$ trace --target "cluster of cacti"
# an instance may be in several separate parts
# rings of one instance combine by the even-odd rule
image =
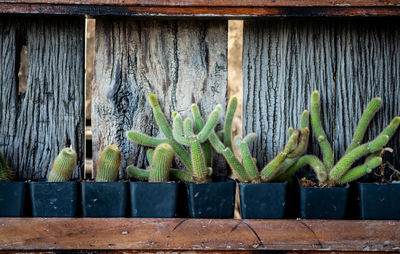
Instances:
[[[98,182],[112,182],[116,181],[118,177],[118,173],[121,165],[121,152],[119,148],[115,145],[110,145],[105,147],[101,153],[99,158],[97,162],[96,175],[95,181]]]
[[[0,151],[0,181],[11,181],[14,177],[14,172],[10,166],[8,166],[2,153]]]
[[[396,131],[400,124],[400,117],[395,117],[387,127],[372,141],[362,144],[363,139],[369,124],[374,116],[381,106],[382,103],[380,98],[375,98],[369,103],[362,116],[358,124],[351,143],[347,149],[343,157],[335,164],[333,150],[328,140],[322,125],[320,113],[320,97],[318,91],[314,91],[311,96],[311,125],[314,133],[319,143],[323,158],[322,161],[317,157],[313,155],[305,155],[298,159],[296,163],[288,171],[293,172],[304,166],[309,165],[315,172],[321,186],[334,186],[344,184],[357,179],[368,173],[373,169],[377,167],[382,163],[382,159],[379,155],[383,148]],[[352,168],[352,164],[366,156],[365,162],[362,165]]]
[[[304,111],[301,120],[301,130],[294,130],[290,128],[289,132],[290,138],[283,151],[278,154],[274,159],[263,168],[260,173],[257,167],[256,159],[252,157],[248,146],[257,139],[257,135],[255,133],[251,133],[242,139],[239,135],[234,138],[234,144],[241,156],[242,162],[234,155],[231,142],[232,123],[232,119],[237,107],[237,98],[234,97],[229,101],[226,113],[224,131],[223,130],[224,144],[219,137],[213,131],[209,137],[209,140],[216,152],[222,154],[230,166],[237,179],[241,182],[250,182],[254,183],[265,182],[270,182],[276,180],[278,177],[284,180],[283,176],[285,176],[287,171],[307,149],[309,136],[309,130],[308,126],[309,122],[309,118],[308,111]],[[193,112],[196,112],[195,119],[198,118],[202,121],[196,105],[192,105]]]
[[[54,160],[51,170],[48,177],[48,182],[65,182],[71,180],[72,176],[73,170],[76,164],[77,156],[76,152],[71,148],[64,148],[57,156]]]

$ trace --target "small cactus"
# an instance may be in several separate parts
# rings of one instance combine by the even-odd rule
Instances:
[[[117,180],[118,176],[119,169],[121,165],[121,152],[119,148],[115,145],[109,145],[104,148],[98,160],[97,164],[96,177],[95,181],[98,182],[113,182]]]
[[[66,182],[70,180],[72,176],[73,170],[76,164],[77,156],[76,152],[71,148],[64,148],[54,160],[51,170],[48,177],[48,182]]]
[[[394,134],[400,125],[400,117],[395,117],[387,127],[373,140],[367,143],[362,144],[363,139],[369,124],[376,113],[382,105],[382,100],[379,98],[374,98],[368,105],[360,119],[352,140],[343,157],[335,164],[334,161],[333,150],[329,142],[323,129],[320,117],[320,96],[318,91],[313,91],[311,98],[311,122],[313,131],[319,143],[323,157],[322,161],[317,157],[313,155],[304,155],[287,171],[294,172],[305,165],[309,165],[315,172],[321,186],[334,186],[347,183],[363,176],[381,164],[382,160],[379,155],[383,148]],[[367,156],[363,165],[351,168],[353,164],[365,156]]]
[[[11,181],[14,177],[14,172],[11,167],[8,166],[2,153],[0,153],[0,181]]]

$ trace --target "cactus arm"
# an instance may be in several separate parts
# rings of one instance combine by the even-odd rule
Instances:
[[[361,144],[365,135],[367,129],[371,121],[375,115],[376,113],[380,108],[382,104],[382,102],[381,98],[374,98],[367,106],[367,107],[364,111],[360,119],[355,132],[351,143],[346,150],[345,154],[347,154]]]
[[[243,165],[247,173],[247,174],[252,182],[257,181],[258,181],[259,176],[260,174],[257,167],[256,163],[254,163],[253,158],[248,147],[248,145],[244,140],[240,145],[240,149],[242,157]]]
[[[209,116],[206,122],[201,130],[197,135],[197,139],[202,143],[206,141],[211,133],[214,129],[217,124],[218,124],[219,116],[221,110],[221,106],[219,105],[217,105],[213,111]]]
[[[306,152],[308,146],[309,136],[309,130],[306,126],[306,128],[300,130],[299,138],[298,139],[298,143],[293,150],[289,153],[288,154],[288,158],[296,158],[302,155]]]
[[[301,129],[308,128],[309,128],[309,112],[308,110],[304,110],[301,116],[300,123],[300,127]]]
[[[337,183],[343,175],[347,172],[354,162],[366,155],[380,151],[384,145],[386,145],[390,138],[386,135],[380,135],[372,141],[368,143],[359,146],[354,149],[340,159],[332,169],[329,174],[329,178]]]
[[[161,130],[168,139],[173,139],[172,129],[171,128],[166,117],[161,108],[159,104],[159,102],[157,98],[154,94],[151,94],[148,96],[151,107],[152,106],[154,117],[157,123],[157,124]]]
[[[232,125],[235,112],[238,104],[238,100],[236,96],[233,96],[229,101],[228,103],[227,110],[225,117],[224,128],[224,145],[232,150]]]
[[[202,149],[201,144],[197,139],[196,137],[192,137],[190,141],[191,158],[193,166],[193,174],[197,181],[201,183],[201,182],[205,182],[207,181],[208,171],[207,164],[206,166],[204,155]]]
[[[312,94],[311,99],[311,123],[313,131],[319,143],[323,157],[323,161],[326,169],[331,169],[334,163],[334,157],[333,153],[332,148],[323,129],[321,120],[320,115],[320,97],[318,91],[314,91]]]
[[[256,141],[257,137],[257,134],[255,133],[250,133],[243,138],[243,142],[244,142],[248,145],[249,145]]]
[[[287,157],[287,153],[283,152],[280,152],[277,156],[266,165],[262,170],[260,174],[263,182],[268,182],[272,180],[277,173],[278,170],[280,166]]]
[[[322,161],[317,157],[313,155],[305,155],[301,157],[286,171],[286,172],[278,176],[275,180],[283,181],[288,179],[301,168],[307,165],[309,165],[314,171],[320,183],[321,182],[325,182],[327,179],[327,173],[324,165]]]
[[[225,147],[221,140],[218,138],[217,133],[216,135],[214,131],[210,134],[209,139],[210,143],[216,152],[222,155],[225,148]]]
[[[229,148],[225,148],[222,153],[224,157],[228,163],[234,174],[239,181],[240,182],[244,183],[246,182],[250,182],[251,180],[245,169],[241,163],[237,160],[233,153]]]
[[[132,131],[127,131],[126,134],[129,139],[135,143],[140,145],[152,147],[155,147],[160,144],[163,143],[167,142],[169,140],[162,138],[155,138],[147,135],[143,133],[141,133],[137,131],[131,130]]]
[[[366,174],[371,172],[374,168],[378,167],[382,162],[382,158],[380,157],[373,157],[366,161],[363,165],[355,167],[356,168],[351,169],[345,174],[336,182],[339,184],[345,184],[358,179]]]
[[[400,116],[396,116],[398,117],[393,118],[389,125],[379,134],[382,135],[387,135],[389,138],[390,139],[396,132],[399,127],[400,123]]]
[[[166,143],[165,143],[156,147],[156,148],[152,157],[152,161],[149,167],[149,182],[167,182],[169,179],[170,170],[174,156],[174,151],[170,145]]]
[[[283,151],[286,155],[290,153],[295,150],[299,142],[299,139],[301,132],[300,130],[295,130],[291,136],[289,138],[285,146]]]
[[[191,108],[195,124],[198,132],[202,129],[203,129],[204,123],[204,121],[196,104],[192,104]],[[210,167],[212,166],[212,161],[213,157],[211,143],[208,141],[204,143],[203,142],[202,146],[207,166]]]
[[[170,173],[172,178],[185,182],[190,183],[194,183],[195,181],[193,175],[188,172],[182,170],[176,169],[171,169]]]
[[[152,159],[154,152],[154,150],[152,149],[148,149],[146,152],[146,156],[149,164],[151,164]]]
[[[185,136],[185,137],[189,138],[194,136],[195,135],[193,129],[193,122],[190,118],[186,118],[183,123],[183,128]]]
[[[118,176],[119,169],[121,165],[121,152],[117,146],[115,145],[110,145],[106,147],[105,147],[102,152],[98,160],[97,165],[97,173],[95,181],[98,182],[113,182],[117,180]]]
[[[143,181],[148,179],[149,177],[149,171],[147,170],[142,169],[138,168],[133,165],[129,165],[126,169],[127,172],[129,176],[136,179],[141,180]]]
[[[76,164],[77,159],[77,155],[75,151],[71,148],[64,148],[60,153],[54,160],[50,173],[49,172],[48,182],[66,182],[70,180],[71,180],[72,174]]]
[[[189,153],[176,141],[174,140],[169,140],[168,142],[173,148],[175,152],[181,159],[188,171],[191,172],[193,171],[193,167]]]
[[[184,136],[183,125],[183,120],[180,114],[176,114],[173,120],[173,126],[172,131],[174,139],[179,143],[183,145],[187,145],[189,144],[189,140]]]

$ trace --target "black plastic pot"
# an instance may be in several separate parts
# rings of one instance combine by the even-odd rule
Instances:
[[[32,208],[32,217],[77,217],[78,189],[78,182],[29,182],[30,195]]]
[[[126,214],[128,189],[128,182],[81,182],[81,197],[82,209],[83,217],[125,217]]]
[[[344,187],[330,187],[332,188],[324,187],[304,187],[300,185],[300,203],[301,217],[307,219],[343,219],[345,215],[347,205],[349,185],[347,185]]]
[[[131,182],[130,185],[131,217],[152,218],[170,218],[174,217],[176,211],[177,203],[178,187],[178,183],[160,183],[138,182]]]
[[[19,217],[23,216],[24,210],[25,197],[26,189],[26,182],[0,182],[0,217]]]
[[[358,183],[358,187],[360,200],[360,215],[361,219],[383,219],[400,220],[400,183],[378,184],[380,183]]]
[[[283,183],[269,183],[251,184],[239,183],[240,206],[241,216],[244,219],[279,219],[284,217],[285,210],[286,196],[286,190],[287,182]]]
[[[189,217],[194,218],[233,218],[235,197],[235,182],[231,179],[227,179],[226,181],[205,183],[201,184],[194,184],[186,183],[187,192],[188,198],[188,209]]]

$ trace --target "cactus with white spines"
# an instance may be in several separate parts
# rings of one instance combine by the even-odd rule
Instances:
[[[75,151],[71,148],[64,148],[56,157],[54,160],[51,170],[48,177],[48,182],[66,182],[70,180],[71,180],[72,176],[73,170],[75,167],[77,159],[77,155]]]
[[[118,173],[121,166],[121,152],[119,148],[115,145],[110,145],[105,147],[101,153],[99,158],[97,162],[96,175],[95,181],[98,182],[112,182],[117,181],[118,177]]]

